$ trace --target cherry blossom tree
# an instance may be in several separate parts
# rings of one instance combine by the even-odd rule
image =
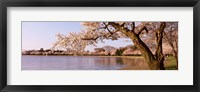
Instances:
[[[143,56],[150,69],[155,70],[161,70],[165,69],[164,66],[164,57],[162,48],[163,40],[163,34],[165,29],[167,28],[168,22],[83,22],[81,23],[85,28],[79,33],[71,33],[68,35],[60,35],[62,34],[57,35],[58,39],[56,43],[55,41],[54,48],[71,48],[77,51],[79,51],[75,53],[80,53],[84,52],[84,48],[88,45],[94,45],[99,42],[104,42],[105,39],[117,40],[120,38],[129,38],[137,48],[138,49],[139,49]],[[149,43],[154,44],[156,45],[155,50],[156,48],[155,54],[151,51],[147,44]]]
[[[169,23],[167,27],[165,32],[164,33],[164,42],[170,45],[172,49],[173,55],[176,59],[177,67],[178,69],[178,23],[177,22],[175,23]]]
[[[102,48],[106,51],[110,53],[111,50],[116,49],[115,47],[107,45],[108,46],[103,46]]]

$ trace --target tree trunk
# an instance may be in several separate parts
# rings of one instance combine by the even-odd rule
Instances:
[[[134,28],[133,30],[130,30],[126,29],[118,24],[111,22],[110,21],[110,25],[111,25],[122,32],[124,34],[131,39],[132,39],[133,42],[136,46],[141,52],[144,57],[144,58],[148,65],[151,70],[158,70],[162,69],[163,71],[164,67],[164,58],[162,52],[162,37],[164,36],[162,36],[164,28],[165,28],[165,24],[164,22],[162,23],[161,24],[159,29],[157,33],[158,34],[157,45],[157,49],[156,54],[158,55],[154,56],[153,54],[145,43],[140,39],[139,34],[137,34],[134,32]]]
[[[136,46],[141,52],[144,57],[144,58],[148,65],[151,70],[160,70],[160,66],[158,62],[156,60],[153,54],[147,46],[141,39],[137,38],[136,39],[138,40],[132,39],[134,44],[136,45]]]
[[[160,68],[161,70],[165,70],[164,63],[164,59],[162,47],[162,44],[163,32],[166,26],[165,22],[163,22],[160,24],[160,28],[157,30],[156,35],[156,44],[157,42],[156,47],[156,58],[157,60],[160,64]]]
[[[155,58],[153,54],[148,47],[139,37],[139,35],[135,34],[135,33],[130,31],[122,30],[122,34],[123,33],[127,36],[132,39],[132,41],[141,52],[150,69],[153,70],[160,70],[160,64],[159,63]]]

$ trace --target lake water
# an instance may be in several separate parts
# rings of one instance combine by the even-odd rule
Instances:
[[[143,66],[145,65],[143,58],[130,58],[130,56],[126,57],[120,57],[96,56],[37,56],[27,55],[23,55],[22,58],[22,70],[117,70],[125,68]]]

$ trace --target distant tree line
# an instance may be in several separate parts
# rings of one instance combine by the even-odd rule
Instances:
[[[91,56],[140,56],[142,55],[140,51],[138,50],[136,46],[132,45],[128,45],[124,47],[120,47],[118,48],[111,46],[108,45],[100,48],[94,48],[94,51],[92,52],[88,51],[84,51],[82,52],[84,53],[80,54],[73,53],[77,51],[75,51],[70,49],[66,50],[55,50],[49,49],[43,50],[45,49],[41,48],[38,50],[26,50],[22,52],[22,55],[74,55]],[[173,51],[168,49],[164,51],[165,55],[169,55],[174,53],[171,52]],[[152,51],[156,51],[153,48],[155,47],[151,45],[152,46],[148,46],[150,47]]]

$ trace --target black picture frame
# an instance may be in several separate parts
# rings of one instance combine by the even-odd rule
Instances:
[[[111,91],[120,92],[200,92],[200,84],[199,86],[200,81],[199,79],[200,75],[199,70],[200,72],[199,59],[199,49],[200,23],[200,0],[95,0],[42,0],[1,0],[0,3],[0,88],[1,92],[55,92],[65,92],[63,91],[72,92],[113,92]],[[193,29],[194,27],[193,36],[193,58],[194,65],[193,72],[194,76],[193,81],[194,85],[139,85],[117,85],[119,86],[113,85],[108,85],[110,86],[102,85],[89,85],[85,86],[81,85],[76,86],[70,85],[63,86],[59,85],[54,85],[50,86],[46,85],[7,85],[7,7],[70,7],[74,7],[127,7],[193,7],[193,24],[194,22]]]

